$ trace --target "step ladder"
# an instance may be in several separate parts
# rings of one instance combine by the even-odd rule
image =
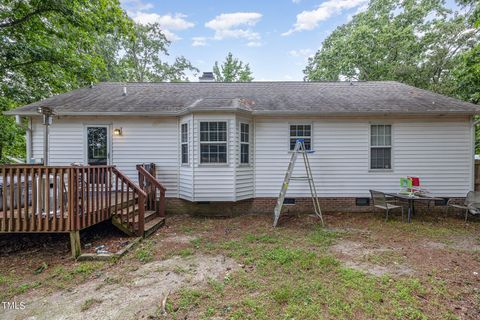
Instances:
[[[304,180],[308,181],[312,200],[315,213],[320,219],[323,227],[324,223],[320,206],[312,173],[308,157],[308,153],[313,153],[313,151],[306,151],[305,146],[304,139],[297,139],[285,176],[284,181],[281,188],[274,211],[274,218],[273,227],[276,227],[280,216],[286,194],[288,189],[289,183],[292,180]],[[301,154],[302,154],[305,166],[306,176],[292,177],[292,175],[299,152]]]

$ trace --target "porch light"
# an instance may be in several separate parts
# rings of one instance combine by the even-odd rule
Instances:
[[[123,128],[116,128],[113,130],[113,134],[116,136],[121,136],[123,134],[122,129]]]
[[[53,111],[50,107],[42,106],[41,106],[37,108],[37,112],[43,116],[43,124],[46,125],[51,125],[52,121]]]

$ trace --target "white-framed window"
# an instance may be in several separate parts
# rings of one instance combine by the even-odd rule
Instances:
[[[188,123],[184,123],[182,124],[181,125],[181,163],[184,164],[188,164],[189,162],[189,150],[188,127]]]
[[[227,121],[200,121],[200,163],[204,164],[213,163],[227,163]]]
[[[250,156],[250,125],[247,123],[240,123],[240,164],[249,164]]]
[[[306,151],[307,150],[312,150],[312,125],[310,124],[290,124],[289,141],[289,149],[290,151],[294,150],[296,143],[297,139],[303,139],[304,141]]]
[[[370,169],[375,170],[379,170],[392,169],[392,126],[384,124],[372,124],[370,128]]]

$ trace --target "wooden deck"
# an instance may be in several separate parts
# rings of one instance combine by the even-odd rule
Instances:
[[[23,165],[0,166],[0,233],[70,233],[74,256],[79,255],[79,231],[106,220],[113,218],[114,224],[122,230],[132,235],[143,236],[148,233],[145,229],[145,224],[152,229],[164,222],[165,212],[165,188],[155,177],[155,168],[152,164],[148,170],[142,165],[137,166],[140,184],[136,184],[114,166],[53,166]]]
[[[19,209],[15,207],[13,211],[0,211],[0,222],[5,223],[5,227],[0,226],[0,233],[25,232],[34,232],[40,230],[36,232],[69,232],[70,221],[68,220],[69,216],[68,204],[65,203],[63,210],[59,207],[55,210],[50,210],[48,222],[49,228],[42,225],[47,223],[46,219],[47,213],[43,210],[34,211],[37,210],[31,205],[27,207],[23,206]],[[79,218],[81,229],[83,229],[106,220],[110,219],[112,215],[121,210],[125,210],[136,202],[138,198],[126,200],[117,203],[115,194],[109,194],[105,193],[98,198],[95,194],[90,196],[89,201],[85,200],[79,204],[80,211],[77,212],[74,218]],[[107,205],[105,206],[101,205],[104,201]],[[91,214],[81,214],[87,212]]]

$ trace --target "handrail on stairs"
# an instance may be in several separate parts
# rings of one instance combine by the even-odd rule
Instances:
[[[146,200],[146,206],[147,210],[153,210],[161,217],[165,217],[165,203],[166,201],[165,196],[166,190],[165,186],[158,181],[143,165],[137,165],[137,169],[139,176],[139,184],[141,188],[145,191],[147,195]]]

